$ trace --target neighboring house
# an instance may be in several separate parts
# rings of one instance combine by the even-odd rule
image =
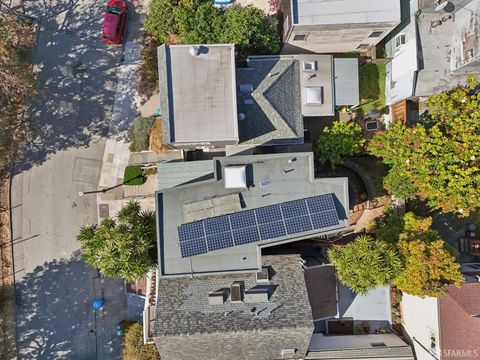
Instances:
[[[392,30],[400,23],[400,0],[361,0],[281,0],[279,10],[283,17],[283,35],[284,47],[281,53],[303,53],[307,52],[322,53],[333,53],[359,51],[364,51],[377,44]]]
[[[236,101],[235,68],[234,45],[209,45],[208,48],[185,45],[169,46],[163,45],[158,48],[158,58],[160,93],[160,102],[162,114],[163,136],[163,142],[179,148],[200,147],[220,147],[237,144],[239,140]]]
[[[415,360],[411,347],[400,338],[393,334],[344,335],[334,335],[314,334],[310,344],[310,350],[306,355],[305,360],[328,360],[335,359],[344,360],[365,359],[374,360],[372,359],[385,360]]]
[[[480,356],[480,347],[478,339],[480,338],[480,264],[462,264],[462,271],[467,282],[460,288],[449,285],[447,295],[443,298],[422,298],[408,295],[404,295],[402,302],[402,315],[405,331],[410,338],[415,350],[417,360],[427,360],[438,359],[442,360],[476,358]]]
[[[408,13],[403,16],[402,22],[388,38],[386,45],[386,56],[393,59],[387,66],[386,91],[387,104],[394,106],[393,114],[397,113],[394,108],[399,106],[404,110],[404,114],[397,116],[404,119],[408,108],[405,104],[405,100],[415,100],[445,91],[464,83],[471,74],[476,75],[480,74],[479,64],[480,58],[480,48],[478,28],[480,21],[480,0],[452,0],[446,8],[440,7],[436,1],[412,0],[408,2]]]
[[[340,107],[359,105],[358,62],[357,58],[335,58],[330,55],[257,56],[247,57],[247,67],[234,69],[234,47],[230,45],[163,46],[158,48],[159,62],[160,94],[164,142],[180,148],[221,149],[230,145],[286,145],[304,143],[304,117],[333,116]]]

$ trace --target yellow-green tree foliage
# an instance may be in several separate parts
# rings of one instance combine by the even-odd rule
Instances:
[[[440,297],[445,294],[446,286],[450,284],[460,286],[464,282],[464,278],[460,271],[460,266],[456,261],[453,251],[439,236],[437,232],[431,228],[432,221],[431,217],[424,218],[418,217],[411,213],[407,213],[404,217],[405,227],[399,237],[400,239],[397,245],[400,254],[404,264],[404,270],[397,278],[395,282],[399,289],[409,294],[423,297],[427,296],[432,297]]]

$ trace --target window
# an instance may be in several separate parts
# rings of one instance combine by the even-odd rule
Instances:
[[[307,37],[307,34],[295,34],[293,38],[293,41],[305,41]]]
[[[305,90],[306,97],[305,102],[307,104],[322,104],[323,102],[323,87],[322,87],[316,86],[318,87],[306,87]]]
[[[395,47],[398,48],[405,44],[406,42],[405,34],[403,33],[398,35],[395,38]]]
[[[357,50],[364,50],[369,49],[367,48],[371,45],[367,44],[360,44],[357,48]]]
[[[373,31],[369,36],[369,38],[373,38],[380,37],[383,33],[383,31]]]
[[[304,61],[303,64],[303,70],[306,71],[313,71],[317,70],[317,61]]]

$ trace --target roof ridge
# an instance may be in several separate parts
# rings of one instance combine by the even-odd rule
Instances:
[[[292,132],[294,135],[298,136],[295,129],[285,118],[279,110],[277,105],[268,94],[274,87],[278,85],[278,83],[288,71],[295,67],[296,63],[296,59],[292,59],[291,64],[287,66],[269,86],[263,91],[262,95],[276,112],[283,121]],[[276,96],[275,99],[279,99]]]

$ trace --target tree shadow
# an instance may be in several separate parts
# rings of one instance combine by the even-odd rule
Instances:
[[[121,47],[111,47],[101,41],[101,30],[103,19],[103,2],[88,3],[78,0],[59,1],[49,0],[41,1],[24,1],[22,11],[38,20],[39,26],[38,41],[32,55],[35,68],[39,70],[37,85],[40,93],[31,100],[31,105],[26,115],[35,121],[36,132],[33,138],[26,145],[24,158],[17,171],[28,169],[45,161],[50,154],[73,147],[77,148],[86,147],[93,141],[97,141],[106,134],[115,96],[117,74],[116,67],[120,64],[122,51]]]
[[[122,343],[115,336],[115,324],[126,318],[126,306],[118,302],[119,294],[111,289],[118,289],[119,280],[105,279],[102,287],[95,271],[82,261],[77,254],[69,260],[54,260],[36,268],[33,272],[26,275],[21,282],[16,283],[16,303],[17,345],[20,359],[72,359],[117,358]],[[102,296],[106,301],[105,310],[94,312],[91,303],[94,298]],[[107,289],[107,281],[114,287],[108,286],[110,291],[103,293],[102,288]]]

